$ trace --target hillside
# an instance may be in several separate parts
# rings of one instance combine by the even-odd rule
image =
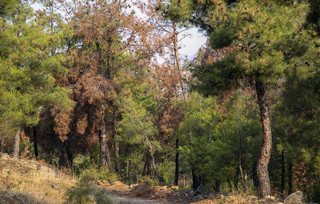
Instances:
[[[259,200],[256,196],[233,194],[214,194],[207,192],[179,190],[176,186],[171,187],[163,186],[155,186],[145,183],[137,184],[129,186],[117,181],[111,183],[104,180],[98,180],[91,185],[88,181],[88,185],[80,186],[81,180],[66,174],[54,168],[49,166],[43,162],[31,160],[10,158],[7,154],[0,154],[0,203],[21,204],[37,204],[41,203],[54,204],[67,202],[66,192],[70,189],[80,192],[80,197],[85,197],[86,189],[95,193],[91,195],[96,196],[98,191],[100,194],[100,200],[96,198],[87,200],[85,199],[80,202],[85,203],[111,203],[128,203],[191,203],[204,204],[227,203],[250,203],[254,204],[267,203],[275,203],[279,204],[284,203],[288,204],[293,203],[303,203],[303,199],[302,194],[297,193],[284,199],[278,199],[273,196]],[[74,200],[69,203],[78,203],[79,200]]]
[[[64,196],[65,191],[75,184],[76,180],[74,177],[65,174],[53,168],[49,168],[46,164],[31,160],[15,159],[10,157],[6,154],[1,154],[0,159],[0,184],[1,188],[0,195],[0,203],[20,203],[20,201],[25,201],[22,203],[63,203],[65,199]]]

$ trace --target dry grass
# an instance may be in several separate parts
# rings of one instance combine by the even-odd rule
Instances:
[[[0,192],[0,196],[4,197],[8,196],[21,195],[28,197],[32,199],[41,203],[62,203],[65,201],[64,194],[66,190],[75,185],[76,179],[61,172],[54,170],[35,161],[27,160],[19,160],[11,158],[6,155],[1,155],[0,162],[0,186],[4,187]],[[33,203],[32,201],[27,203]]]

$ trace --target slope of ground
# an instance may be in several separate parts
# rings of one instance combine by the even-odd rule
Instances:
[[[64,195],[65,191],[75,184],[76,180],[75,178],[66,175],[53,168],[49,168],[47,165],[31,160],[15,159],[10,157],[6,154],[0,154],[0,187],[2,188],[0,191],[0,203],[63,203],[65,200]]]
[[[45,164],[38,161],[18,159],[11,158],[6,154],[0,154],[0,203],[9,204],[41,204],[45,203],[52,204],[66,203],[65,192],[72,187],[77,185],[77,179],[67,175]],[[148,203],[152,204],[181,203],[214,204],[227,203],[246,203],[250,204],[261,203],[272,203],[276,204],[285,203],[304,203],[302,192],[297,192],[287,197],[286,200],[282,199],[278,199],[272,196],[259,200],[257,197],[248,195],[229,195],[202,193],[191,191],[180,191],[177,187],[155,186],[144,184],[138,184],[129,186],[117,181],[112,184],[98,180],[97,184],[94,188],[98,189],[114,203],[134,203],[141,204]]]

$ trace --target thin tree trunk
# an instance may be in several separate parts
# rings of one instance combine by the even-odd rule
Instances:
[[[145,153],[145,161],[143,170],[142,175],[143,176],[147,175],[148,174],[147,170],[149,161],[148,153],[149,152]]]
[[[38,152],[37,143],[37,139],[36,130],[34,126],[33,131],[33,142],[34,144],[35,158],[39,157],[38,156]]]
[[[4,135],[0,134],[0,144],[1,148],[0,146],[0,152],[3,153],[3,136]]]
[[[243,141],[242,126],[241,119],[240,108],[239,106],[237,110],[238,119],[238,123],[239,141],[239,148],[238,163],[238,167],[241,180],[242,188],[243,186],[243,191],[246,192],[246,187],[245,185],[243,172],[242,165],[242,149]],[[241,88],[240,86],[239,93],[239,99],[240,99],[238,103],[240,104],[238,104],[240,107],[241,100]]]
[[[67,157],[68,161],[67,159],[68,163],[68,166],[72,168],[73,166],[73,156],[70,150],[68,142],[67,143],[66,149],[67,155]]]
[[[117,120],[118,114],[117,116],[117,112],[115,109],[113,116],[113,135],[115,150],[114,148],[115,158],[115,169],[118,174],[119,174],[121,169],[119,160],[119,143],[117,139],[117,130],[116,123],[117,125]]]
[[[179,75],[179,82],[181,87],[182,93],[183,96],[185,100],[187,99],[186,96],[186,90],[184,86],[183,79],[184,79],[181,65],[179,53],[178,37],[179,33],[177,30],[176,24],[174,22],[173,24],[173,36],[174,53],[175,61],[178,69]]]
[[[158,178],[160,178],[160,176],[159,176],[156,168],[156,164],[154,155],[151,153],[150,154],[152,163],[152,167],[154,175]]]
[[[101,124],[100,139],[99,137],[100,145],[100,167],[105,167],[107,166],[106,155],[106,148],[107,144],[106,139],[106,127],[104,117],[103,118]]]
[[[179,73],[179,81],[184,99],[185,100],[187,100],[186,95],[186,91],[184,85],[183,78],[183,74],[181,65],[179,52],[178,37],[179,33],[177,30],[176,24],[174,22],[173,25],[173,37],[174,53],[176,65]],[[176,166],[175,173],[175,179],[174,183],[177,187],[178,186],[179,174],[179,140],[177,137],[176,142],[176,157],[175,162]]]
[[[67,168],[68,166],[68,154],[67,145],[67,141],[63,141],[65,142],[60,141],[60,154],[59,163],[60,167],[64,167]]]
[[[177,138],[176,141],[176,152],[175,165],[176,163],[175,170],[175,176],[174,185],[178,186],[179,184],[179,138]]]
[[[110,164],[112,164],[111,159],[109,148],[107,138],[106,139],[106,149],[105,147],[106,153],[106,155],[108,167],[112,172],[114,170],[112,165]]]
[[[194,167],[192,167],[192,173],[193,185],[192,183],[193,190],[197,190],[198,186],[201,184],[201,180],[200,176],[196,175],[195,172]]]
[[[258,100],[258,102],[260,110],[260,116],[262,125],[263,143],[261,150],[261,154],[258,163],[257,169],[257,173],[259,181],[259,197],[263,198],[264,197],[270,195],[271,195],[270,182],[269,177],[268,166],[270,159],[272,144],[272,135],[269,114],[269,110],[268,103],[265,86],[262,82],[258,81],[256,81],[256,92]]]
[[[288,192],[289,196],[293,191],[292,186],[293,170],[293,167],[291,162],[289,162],[288,169]]]
[[[220,192],[220,184],[221,184],[220,180],[219,180],[215,178],[215,192],[218,193]]]
[[[21,128],[19,128],[15,136],[15,140],[13,153],[13,157],[15,158],[19,158],[20,142],[21,132]]]
[[[252,177],[254,186],[257,187],[259,186],[259,182],[257,174],[257,163],[253,163],[252,168],[252,174],[253,176]]]
[[[129,160],[127,160],[126,171],[126,176],[128,180],[129,178]]]
[[[234,182],[235,188],[238,192],[239,189],[238,184],[238,180],[240,172],[239,165],[238,166],[236,169],[236,172],[234,178]]]
[[[111,51],[112,39],[110,38],[109,37],[107,41],[108,43],[107,58],[107,69],[105,74],[105,78],[107,79],[111,79]]]
[[[282,168],[280,169],[282,169],[281,174],[281,193],[285,194],[284,193],[285,189],[285,157],[284,150],[282,150],[282,154],[281,161]]]

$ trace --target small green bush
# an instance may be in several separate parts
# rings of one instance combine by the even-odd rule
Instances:
[[[149,186],[159,186],[159,180],[155,178],[153,179],[147,176],[143,176],[138,178],[139,183],[143,183]]]
[[[107,169],[106,168],[102,169],[91,168],[86,170],[85,170],[81,173],[80,178],[81,182],[85,182],[86,183],[90,181],[93,182],[97,182],[98,180],[102,180],[107,181],[112,184],[113,183],[118,180],[119,180],[119,177],[117,173],[111,172]]]
[[[96,182],[99,180],[105,180],[111,183],[116,182],[114,181],[118,180],[118,175],[112,172],[111,172],[107,169],[100,169],[92,168],[83,171],[80,176],[80,179],[76,186],[71,188],[67,191],[65,195],[67,199],[67,203],[74,203],[85,204],[90,203],[107,204],[112,203],[107,197],[107,195],[100,189],[95,187]]]

